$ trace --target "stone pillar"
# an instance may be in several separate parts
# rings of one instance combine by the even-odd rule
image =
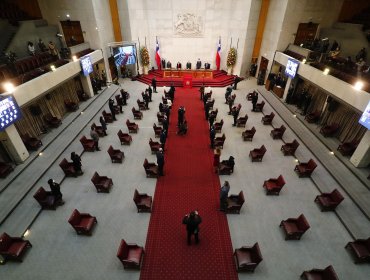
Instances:
[[[284,88],[284,93],[282,99],[284,102],[286,99],[287,95],[290,88],[290,86],[292,81],[293,80],[289,77],[286,83],[285,90]]]
[[[356,167],[365,167],[369,165],[370,161],[370,130],[368,130],[363,137],[357,148],[354,153],[350,159],[351,163]]]
[[[85,76],[82,74],[80,74],[80,77],[82,85],[84,91],[89,97],[93,97],[94,95],[94,94],[90,78],[90,76]]]
[[[1,133],[0,141],[1,141],[10,158],[15,162],[17,163],[21,163],[25,161],[29,156],[29,153],[24,144],[17,130],[13,124],[5,129],[4,133]]]

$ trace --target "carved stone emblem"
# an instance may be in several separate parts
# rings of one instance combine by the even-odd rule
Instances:
[[[186,37],[191,36],[202,36],[203,34],[203,24],[202,17],[192,13],[180,13],[176,15],[178,16],[174,19],[174,31],[175,35],[184,36]]]

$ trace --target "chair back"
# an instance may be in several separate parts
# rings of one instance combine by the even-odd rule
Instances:
[[[311,173],[317,166],[317,165],[313,159],[310,159],[307,164],[307,167],[310,171]]]
[[[123,135],[123,134],[122,130],[119,130],[117,134],[117,135],[120,139]]]
[[[255,243],[252,248],[251,253],[251,257],[253,262],[257,264],[261,262],[263,260],[259,245],[258,243]]]
[[[283,133],[285,132],[286,128],[283,124],[280,128],[280,132]]]
[[[223,134],[221,138],[222,141],[224,142],[226,138],[225,134]]]
[[[138,189],[135,189],[134,196],[133,195],[133,200],[135,203],[136,205],[140,200],[140,196],[138,191],[136,190]]]
[[[297,140],[295,138],[292,143],[291,143],[293,148],[296,149],[298,148],[299,144]]]
[[[150,138],[149,143],[149,144],[151,148],[154,143],[152,139],[153,138]]]
[[[369,238],[365,240],[365,243],[364,241],[366,248],[367,246],[368,251],[370,251],[370,236]]]
[[[68,221],[72,226],[74,226],[80,224],[81,220],[81,216],[80,212],[76,209],[74,209],[74,210]]]
[[[277,179],[277,184],[279,187],[283,187],[286,183],[282,175],[280,175]]]
[[[259,150],[259,153],[263,156],[265,154],[266,150],[265,146],[263,144]]]
[[[132,107],[132,112],[135,113],[136,111],[134,107]]]
[[[120,261],[125,260],[127,258],[128,254],[128,246],[126,242],[122,239],[118,250],[117,252],[117,256]]]
[[[64,158],[60,164],[59,165],[62,169],[63,170],[67,169],[69,166],[69,162]]]
[[[254,125],[250,131],[252,135],[254,135],[256,131],[255,127],[254,128]]]
[[[99,184],[100,180],[100,177],[98,173],[96,171],[91,179],[91,181],[92,181],[94,185]]]
[[[240,191],[239,195],[238,193],[238,202],[240,206],[240,207],[244,204],[245,200],[243,191]]]
[[[12,239],[8,234],[4,232],[0,237],[0,252],[6,252],[12,244]]]
[[[219,123],[221,127],[222,127],[224,123],[223,119],[221,119],[220,123]]]
[[[127,118],[126,123],[126,125],[129,126],[132,124],[130,122]]]
[[[323,272],[323,279],[330,280],[338,280],[338,277],[336,273],[331,265],[330,265],[324,269]]]
[[[304,232],[307,231],[310,227],[310,226],[305,217],[302,213],[298,218],[297,221],[297,226],[299,229],[300,230]]]
[[[87,140],[86,136],[82,136],[80,139],[80,141],[82,144],[86,143]]]
[[[344,198],[340,192],[336,189],[334,189],[330,194],[330,196],[331,200],[337,203],[339,203],[344,200]]]
[[[112,157],[114,154],[114,150],[112,146],[110,145],[107,151],[110,156]]]
[[[42,187],[40,187],[34,195],[33,197],[39,202],[40,202],[46,199],[47,194],[46,190]]]
[[[269,119],[273,120],[271,119],[273,119],[275,115],[274,112],[271,112],[269,116],[268,115]]]
[[[144,168],[147,169],[149,164],[148,160],[145,158],[143,165]]]

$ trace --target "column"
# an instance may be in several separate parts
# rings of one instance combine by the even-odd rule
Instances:
[[[285,90],[284,88],[284,93],[282,99],[283,100],[285,101],[287,96],[288,92],[289,91],[292,80],[290,77],[289,77],[286,83]]]
[[[94,95],[94,94],[90,78],[90,76],[85,76],[82,74],[80,74],[80,77],[82,85],[84,91],[89,97],[93,97]]]
[[[356,167],[365,167],[369,165],[370,161],[370,130],[367,130],[367,131],[363,137],[357,148],[354,153],[350,159],[351,163]]]
[[[24,144],[17,130],[13,124],[5,129],[4,133],[2,134],[1,141],[9,156],[13,161],[17,163],[21,163],[25,161],[29,156],[29,153]]]

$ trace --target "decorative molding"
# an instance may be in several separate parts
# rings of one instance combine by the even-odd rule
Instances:
[[[178,13],[174,18],[174,35],[176,35],[182,37],[202,37],[204,29],[203,18],[195,13],[186,12],[184,13]]]

